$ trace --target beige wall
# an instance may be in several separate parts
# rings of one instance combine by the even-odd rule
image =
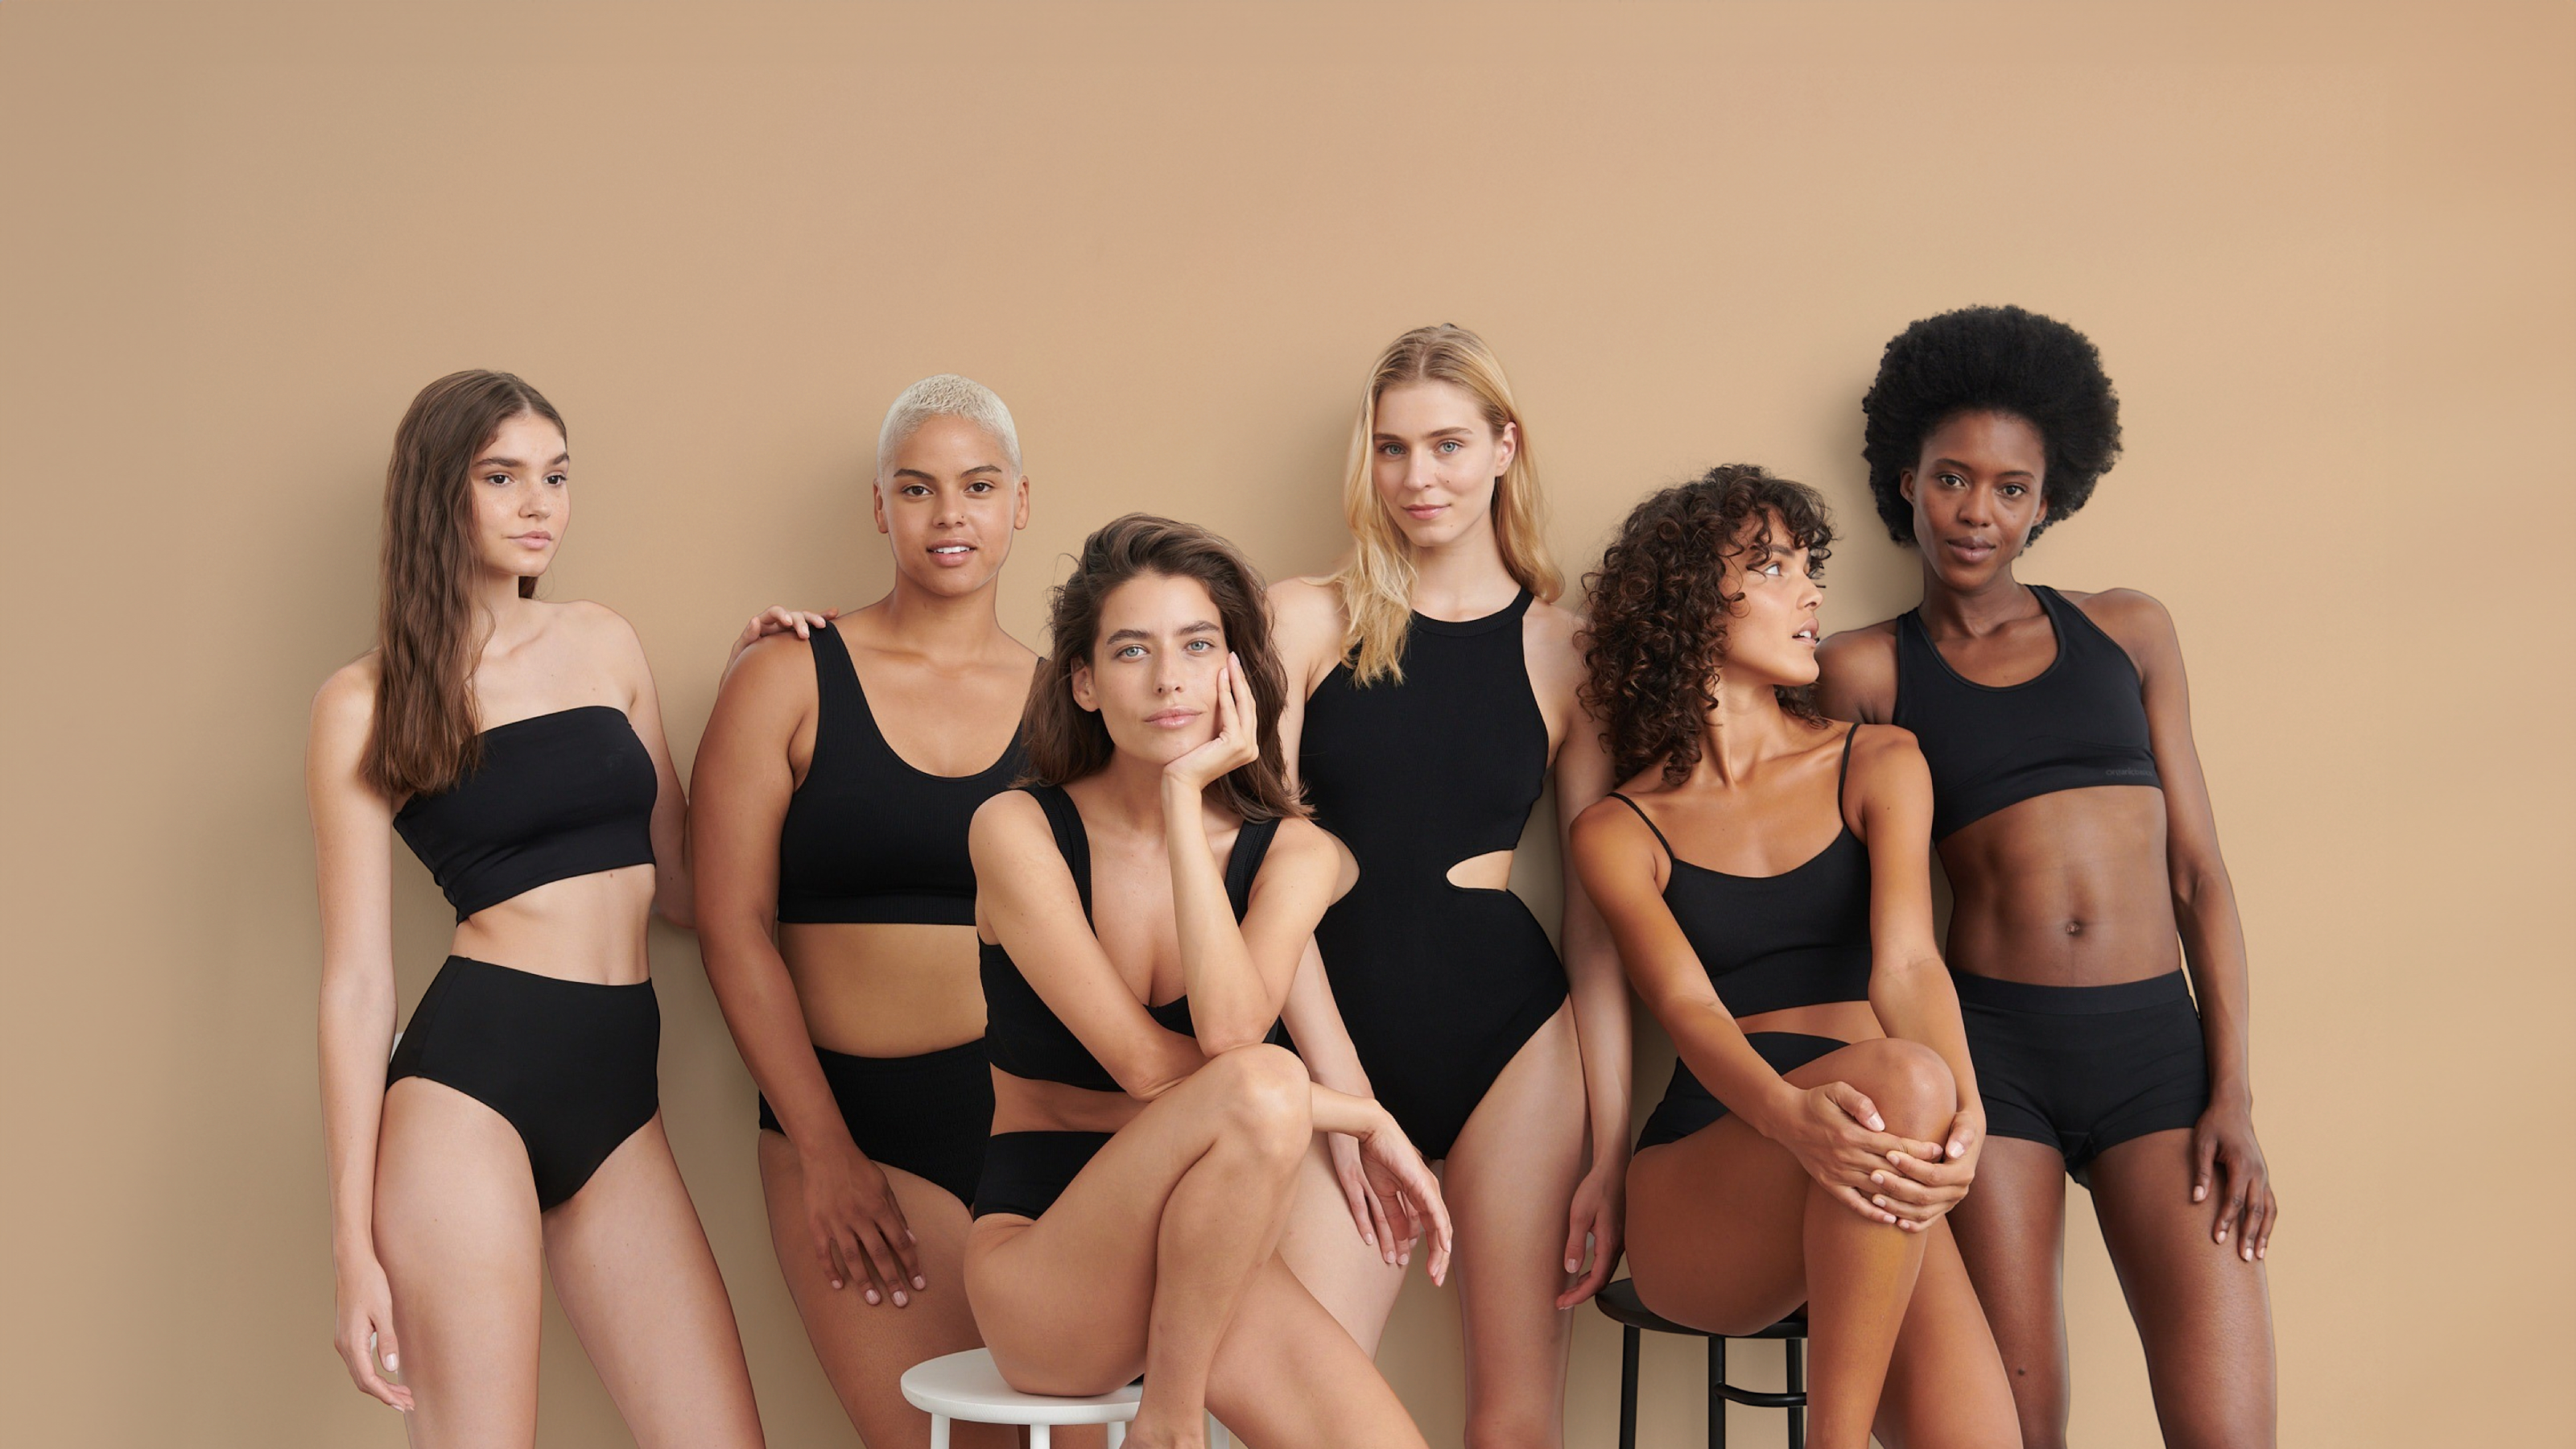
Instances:
[[[1868,520],[1855,402],[1889,333],[1934,309],[2010,299],[2074,320],[2100,341],[2127,405],[2128,459],[2028,570],[2068,587],[2141,586],[2169,602],[2188,645],[2208,766],[2253,945],[2259,1118],[2288,1208],[2272,1260],[2288,1444],[2403,1445],[2563,1436],[2575,1172],[2553,1135],[2569,1100],[2569,662],[2563,593],[2576,300],[2576,11],[2566,6],[1296,6],[73,5],[0,4],[0,475],[5,477],[5,1006],[0,1006],[0,1418],[12,1443],[391,1446],[397,1421],[350,1389],[335,1357],[311,1039],[317,939],[298,763],[310,690],[370,640],[378,486],[391,425],[420,383],[464,365],[523,371],[569,414],[585,502],[549,595],[603,599],[640,628],[683,760],[701,729],[727,638],[755,605],[865,602],[888,577],[861,488],[877,417],[905,381],[952,368],[994,384],[1023,421],[1037,510],[1005,582],[1005,620],[1029,640],[1064,550],[1115,510],[1153,508],[1219,527],[1276,573],[1321,568],[1338,547],[1333,488],[1354,387],[1373,350],[1405,325],[1448,318],[1483,329],[1514,371],[1572,565],[1643,490],[1720,459],[1755,459],[1826,488],[1853,535],[1833,565],[1830,623],[1864,623],[1912,602],[1914,569]],[[751,1172],[752,1098],[685,936],[656,937],[670,1129],[734,1292],[775,1444],[849,1443],[775,1276]],[[2152,1443],[2140,1358],[2079,1192],[2067,1269],[2084,1443]],[[1457,1439],[1455,1328],[1427,1291],[1406,1300],[1386,1361],[1436,1444]],[[546,1442],[625,1442],[559,1317],[547,1344]],[[1573,1443],[1610,1442],[1617,1338],[1587,1309],[1574,1351]],[[403,866],[398,925],[406,1002],[442,955],[445,916],[423,872]],[[1648,1357],[1653,1443],[1696,1435],[1695,1353],[1668,1342]],[[1650,1101],[1669,1053],[1648,1027],[1639,1071]]]

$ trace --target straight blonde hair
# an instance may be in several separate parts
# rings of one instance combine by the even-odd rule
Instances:
[[[1449,382],[1474,396],[1495,436],[1513,424],[1518,434],[1514,456],[1498,481],[1490,515],[1503,561],[1512,577],[1539,599],[1552,603],[1562,594],[1562,578],[1546,546],[1544,511],[1527,425],[1519,413],[1500,363],[1480,336],[1453,324],[1417,328],[1400,336],[1378,357],[1363,397],[1352,440],[1344,491],[1345,520],[1354,543],[1350,557],[1332,577],[1347,620],[1344,648],[1357,685],[1403,680],[1402,658],[1410,626],[1416,574],[1410,544],[1374,485],[1372,448],[1377,401],[1389,387],[1424,381]]]

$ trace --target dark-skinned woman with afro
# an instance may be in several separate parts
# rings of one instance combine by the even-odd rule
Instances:
[[[1950,1218],[2011,1378],[2026,1446],[2065,1444],[2071,1395],[2061,1285],[2066,1176],[2087,1187],[2142,1340],[2165,1442],[2178,1446],[2271,1446],[2276,1434],[2275,1360],[2264,1263],[2279,1209],[2252,1122],[2246,944],[2192,733],[2183,658],[2172,618],[2154,598],[2130,589],[2074,592],[2021,582],[2015,568],[2037,536],[2082,508],[2121,450],[2117,398],[2093,344],[2073,327],[2015,307],[1976,307],[1917,321],[1889,343],[1864,405],[1870,486],[1893,538],[1918,549],[1924,597],[1912,612],[1831,638],[1821,652],[1820,706],[1829,714],[1910,729],[1931,769],[1934,843],[1955,899],[1946,945],[1990,1130],[1973,1193]]]

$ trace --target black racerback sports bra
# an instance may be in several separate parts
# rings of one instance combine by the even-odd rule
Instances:
[[[1871,968],[1870,875],[1868,850],[1845,822],[1829,845],[1800,865],[1776,875],[1752,877],[1719,872],[1681,860],[1643,807],[1623,793],[1611,792],[1649,826],[1672,863],[1663,896],[1729,1013],[1738,1019],[1795,1007],[1867,1000]],[[1842,801],[1856,725],[1847,732],[1837,784],[1836,816],[1844,821]]]
[[[1891,722],[1915,733],[1935,784],[1934,841],[1998,811],[2038,795],[2080,788],[2123,785],[2160,787],[2138,672],[2125,650],[2076,606],[2047,586],[2030,585],[2056,633],[2057,657],[2037,677],[2013,686],[1985,686],[1963,678],[1944,659],[1923,624],[1919,607],[1898,619],[1897,694]]]
[[[480,763],[445,792],[413,796],[394,815],[393,827],[428,868],[461,922],[479,912],[549,882],[655,861],[648,826],[659,791],[655,764],[621,709],[595,704],[528,717],[480,732]]]
[[[980,943],[979,968],[987,1005],[986,1045],[991,1066],[1018,1077],[1107,1092],[1123,1091],[1113,1076],[1039,997],[1000,943]],[[1092,890],[1088,836],[1075,804],[1060,785],[1021,786],[1040,804],[1077,887],[1086,921],[1091,918]],[[1228,898],[1239,922],[1248,908],[1250,890],[1279,826],[1277,819],[1242,824],[1223,873]],[[1147,1014],[1166,1029],[1186,1036],[1195,1032],[1186,995],[1169,1002],[1146,1005]]]
[[[884,922],[973,925],[975,882],[967,844],[972,815],[985,800],[1009,787],[1025,765],[1021,736],[1016,732],[998,760],[972,776],[926,774],[900,758],[881,733],[842,637],[828,623],[812,632],[810,643],[817,674],[818,710],[814,745],[806,776],[791,798],[780,830],[777,919],[781,923]]]

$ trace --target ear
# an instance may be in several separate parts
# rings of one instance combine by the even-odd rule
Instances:
[[[1506,472],[1517,455],[1518,442],[1516,422],[1507,420],[1498,434],[1495,473],[1498,479]]]
[[[890,530],[886,516],[882,477],[871,481],[871,495],[872,515],[876,529],[882,535],[888,535]]]
[[[1030,486],[1028,477],[1024,473],[1018,480],[1016,486],[1016,499],[1013,520],[1014,531],[1025,529],[1030,519]]]
[[[1899,478],[1899,494],[1910,505],[1915,502],[1915,472],[1911,467],[1902,471]]]
[[[1093,686],[1091,665],[1086,661],[1075,665],[1069,677],[1070,693],[1077,706],[1086,712],[1098,713],[1099,705]]]

